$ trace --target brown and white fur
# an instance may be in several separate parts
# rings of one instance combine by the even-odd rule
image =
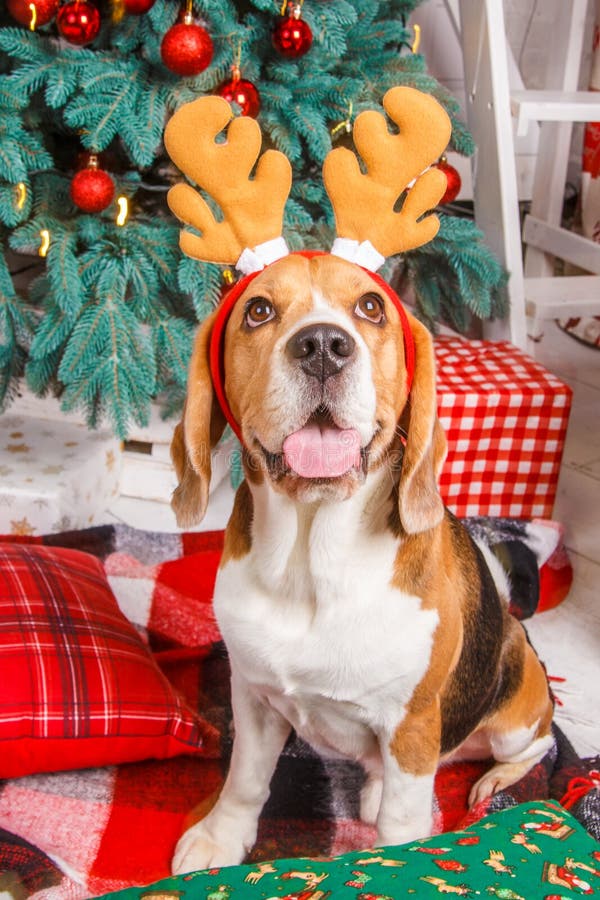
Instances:
[[[229,772],[217,805],[179,840],[173,863],[174,872],[239,863],[255,842],[258,817],[268,795],[270,779],[291,728],[324,754],[359,759],[368,775],[361,799],[362,818],[377,825],[378,844],[399,844],[430,834],[433,782],[438,764],[454,755],[494,758],[495,763],[471,791],[471,804],[520,779],[551,747],[552,706],[545,674],[519,623],[507,613],[509,585],[499,566],[443,506],[435,481],[445,454],[445,438],[437,420],[433,350],[428,330],[410,316],[416,351],[415,381],[407,398],[403,341],[398,312],[363,269],[327,254],[310,259],[293,254],[260,272],[237,303],[227,326],[225,346],[226,393],[243,432],[245,473],[226,532],[225,546],[215,591],[215,611],[230,656],[235,737]],[[184,418],[173,439],[173,455],[180,482],[173,503],[182,525],[204,514],[210,476],[210,451],[226,424],[214,399],[207,360],[211,318],[199,330],[192,361]],[[305,479],[286,469],[281,456],[284,439],[319,414],[341,428],[354,428],[361,434],[361,465],[334,479]],[[301,329],[313,324],[340,328],[354,339],[354,350],[337,373],[320,378],[307,374],[289,351],[289,341]],[[252,298],[264,298],[272,306],[272,318],[251,328],[245,310]],[[385,311],[380,323],[364,317],[362,297],[379,297]]]

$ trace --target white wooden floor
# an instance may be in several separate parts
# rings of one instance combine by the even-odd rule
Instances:
[[[575,573],[574,585],[566,601],[555,609],[537,615],[526,624],[531,638],[550,675],[567,679],[554,687],[563,705],[557,708],[556,718],[580,755],[589,756],[600,752],[600,402],[600,351],[587,348],[561,332],[553,322],[548,322],[542,342],[531,347],[530,352],[549,369],[563,378],[575,391],[554,516],[566,526],[567,542]],[[177,527],[168,505],[120,498],[111,509],[111,518],[144,529],[174,531]],[[224,527],[231,507],[232,493],[226,481],[214,492],[202,529],[209,530]]]
[[[574,569],[574,585],[567,599],[558,607],[534,617],[527,625],[532,642],[547,665],[549,674],[566,678],[566,683],[556,686],[556,692],[564,705],[557,708],[556,719],[581,755],[586,756],[600,753],[600,351],[581,344],[563,333],[553,322],[548,321],[543,341],[531,350],[538,361],[557,374],[573,388],[574,395],[554,514],[566,527],[566,541]]]

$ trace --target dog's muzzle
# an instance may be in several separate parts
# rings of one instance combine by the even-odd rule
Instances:
[[[305,478],[336,478],[355,468],[360,468],[362,463],[360,435],[356,429],[340,429],[323,408],[315,412],[303,427],[286,437],[283,444],[283,459],[291,471]],[[309,379],[314,379],[322,388],[329,379],[339,375],[356,354],[356,343],[353,337],[341,327],[330,323],[314,323],[301,328],[288,340],[285,351],[293,366],[298,369]]]

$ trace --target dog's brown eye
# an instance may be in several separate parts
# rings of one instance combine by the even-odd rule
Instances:
[[[368,293],[362,296],[357,302],[354,312],[359,317],[367,320],[375,324],[382,324],[385,320],[384,306],[382,300],[375,294]]]
[[[274,318],[275,314],[275,309],[271,302],[264,298],[255,298],[247,304],[245,312],[245,320],[248,327],[253,328],[264,324]]]

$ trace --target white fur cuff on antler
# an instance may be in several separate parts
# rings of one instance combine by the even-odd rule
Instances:
[[[385,259],[368,240],[361,242],[351,239],[338,237],[335,240],[331,249],[331,254],[355,263],[373,272],[377,271],[385,261]]]
[[[271,263],[288,255],[290,251],[284,238],[280,236],[260,244],[253,248],[245,248],[234,267],[245,275],[248,275],[261,270]]]

